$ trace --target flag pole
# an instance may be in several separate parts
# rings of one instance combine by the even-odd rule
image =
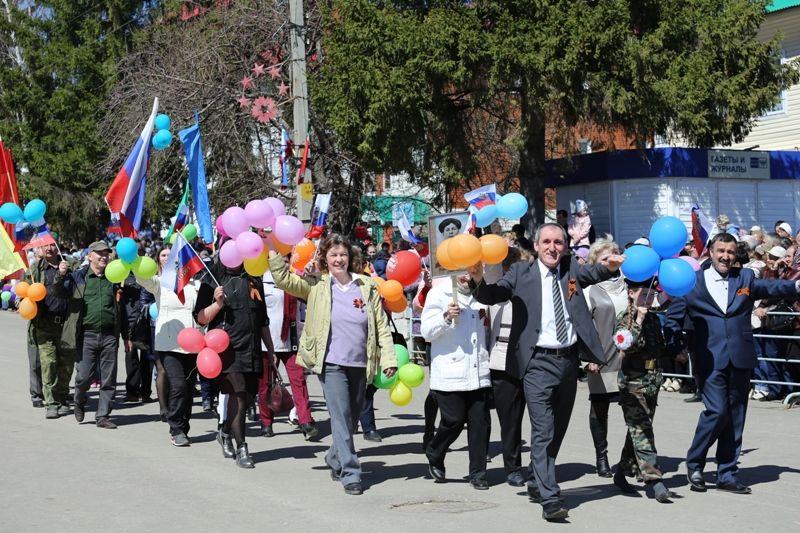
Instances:
[[[176,233],[176,242],[178,238],[182,239],[188,246],[195,255],[200,259],[204,269],[208,272],[209,275],[218,287],[221,285],[207,266],[206,264],[193,247],[185,238],[180,231]]]

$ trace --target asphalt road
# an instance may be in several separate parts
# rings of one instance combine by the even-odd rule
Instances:
[[[113,417],[120,427],[115,430],[98,429],[91,422],[78,425],[72,416],[46,421],[43,410],[32,408],[28,397],[25,322],[15,314],[1,312],[0,388],[6,391],[0,415],[0,531],[84,532],[89,531],[254,531],[397,532],[426,531],[449,532],[597,531],[716,532],[753,531],[774,533],[800,531],[800,407],[786,411],[777,403],[750,403],[739,479],[753,487],[753,494],[745,496],[718,492],[694,493],[687,489],[684,459],[701,405],[683,403],[684,395],[663,392],[655,424],[660,463],[666,472],[666,484],[680,496],[671,504],[660,504],[644,496],[622,496],[609,481],[594,475],[594,454],[589,433],[587,389],[580,384],[570,427],[559,457],[558,477],[570,511],[569,525],[544,523],[539,505],[530,503],[523,490],[505,485],[500,454],[499,427],[494,417],[488,491],[475,491],[462,478],[467,472],[466,433],[454,444],[446,462],[449,484],[434,484],[427,476],[427,464],[421,449],[423,386],[414,390],[414,401],[403,409],[392,405],[383,391],[376,398],[378,425],[384,442],[372,443],[355,436],[364,472],[364,495],[346,496],[340,484],[331,481],[322,459],[329,444],[328,423],[317,378],[309,378],[315,417],[324,435],[320,442],[307,442],[281,416],[276,420],[274,439],[259,438],[257,424],[250,424],[248,443],[257,464],[254,470],[241,470],[223,457],[215,440],[216,421],[195,405],[190,448],[171,447],[166,426],[158,421],[158,404],[122,404],[119,399]],[[620,410],[612,408],[609,440],[612,463],[617,459],[626,433]],[[120,358],[119,391],[124,388],[124,358]],[[91,401],[86,421],[94,420]],[[530,434],[527,420],[522,434]]]

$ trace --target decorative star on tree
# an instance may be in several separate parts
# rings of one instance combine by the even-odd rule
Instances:
[[[279,94],[279,95],[283,96],[287,95],[290,88],[288,85],[287,85],[282,81],[278,87],[277,86]]]
[[[280,69],[280,68],[276,66],[273,66],[268,69],[269,76],[273,79],[279,78],[281,74]]]
[[[259,77],[263,74],[265,70],[265,66],[264,65],[260,63],[256,63],[252,68],[252,72],[254,76]]]
[[[273,56],[273,52],[270,50],[266,50],[260,54],[260,57],[266,61],[270,62],[270,64],[274,64],[272,62]]]
[[[247,97],[243,95],[243,96],[238,99],[238,102],[241,108],[247,108],[251,105],[251,100]]]
[[[241,84],[244,89],[251,89],[253,86],[253,81],[251,77],[249,76],[244,76],[240,81]]]
[[[251,112],[252,116],[259,122],[263,124],[267,123],[276,118],[277,114],[277,107],[275,102],[272,98],[261,96],[254,100]]]

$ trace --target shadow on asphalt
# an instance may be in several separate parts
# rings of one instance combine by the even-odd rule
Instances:
[[[297,459],[311,459],[316,457],[319,453],[327,450],[329,446],[318,444],[299,446],[291,446],[283,448],[278,448],[252,453],[251,454],[256,463],[266,463],[282,459],[292,458]]]
[[[367,489],[387,481],[416,479],[428,477],[428,468],[427,463],[423,458],[423,462],[400,465],[387,466],[383,461],[365,461],[361,463],[363,475],[362,480],[362,485]],[[457,483],[466,483],[466,481],[459,479],[452,479],[448,478],[448,482]]]

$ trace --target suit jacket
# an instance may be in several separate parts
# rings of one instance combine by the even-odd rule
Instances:
[[[488,284],[483,281],[477,286],[470,280],[476,300],[487,305],[492,305],[511,300],[512,304],[512,323],[508,346],[506,365],[506,373],[521,379],[529,362],[533,355],[540,335],[542,302],[541,287],[541,276],[537,261],[529,262],[518,262],[512,265],[508,272],[495,284]],[[561,259],[560,266],[560,283],[565,298],[566,308],[578,338],[579,355],[582,359],[600,364],[605,364],[604,351],[583,294],[582,288],[610,278],[612,274],[602,265],[579,265],[574,258],[568,256]],[[574,294],[569,298],[569,281],[574,279]]]
[[[728,307],[724,313],[713,299],[707,288],[704,273],[712,265],[705,265],[696,275],[696,284],[692,291],[683,297],[675,298],[667,311],[664,329],[668,346],[676,352],[683,348],[682,326],[687,315],[695,328],[693,354],[697,374],[702,378],[706,377],[714,370],[721,370],[732,364],[735,368],[746,369],[756,368],[758,362],[755,352],[750,318],[755,300],[769,297],[798,298],[794,281],[769,280],[756,279],[753,270],[735,268],[730,271],[728,278]]]

